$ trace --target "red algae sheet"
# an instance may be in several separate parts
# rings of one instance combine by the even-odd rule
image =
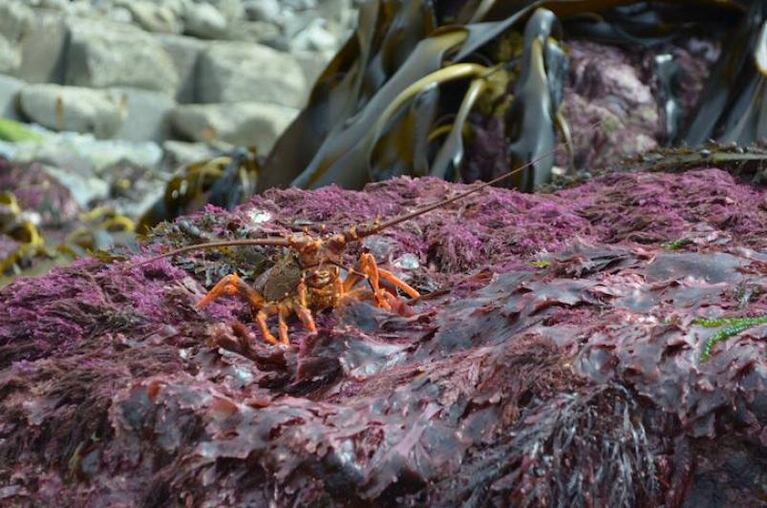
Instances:
[[[265,345],[243,301],[223,298],[202,312],[194,306],[212,283],[204,270],[226,262],[228,253],[199,252],[136,266],[171,243],[160,234],[145,254],[109,264],[89,258],[40,278],[19,279],[0,291],[0,505],[115,506],[408,506],[573,506],[754,506],[764,503],[767,435],[767,368],[764,325],[744,326],[704,351],[721,330],[700,320],[767,315],[767,192],[711,167],[679,174],[614,173],[552,195],[529,195],[495,187],[393,227],[348,248],[349,264],[364,250],[423,294],[402,317],[357,301],[317,315],[318,335],[309,335],[296,320],[290,320],[291,348]],[[301,227],[335,230],[408,212],[468,188],[434,179],[395,179],[354,192],[331,187],[314,191],[272,190],[230,213],[210,207],[170,229],[177,233],[190,225],[215,237],[276,235]]]

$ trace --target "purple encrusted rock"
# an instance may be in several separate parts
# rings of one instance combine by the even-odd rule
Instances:
[[[767,439],[767,326],[752,326],[715,345],[707,362],[700,353],[718,329],[701,326],[700,318],[767,315],[767,256],[764,252],[767,192],[710,167],[681,174],[612,174],[552,195],[529,195],[494,187],[391,228],[363,242],[381,263],[425,293],[404,317],[355,301],[317,316],[319,333],[311,337],[295,318],[289,321],[292,349],[265,345],[243,301],[223,298],[202,312],[194,307],[209,286],[205,271],[230,261],[234,253],[197,252],[138,266],[152,253],[109,264],[87,259],[39,278],[20,278],[0,291],[0,504],[76,506],[268,506],[456,505],[755,506],[762,503]],[[272,190],[230,213],[211,207],[169,229],[174,239],[192,226],[216,236],[268,236],[324,226],[330,231],[404,213],[469,188],[433,179],[396,179],[353,192],[331,187],[314,191]],[[172,237],[159,235],[149,250],[168,249]],[[352,245],[345,262],[351,265],[364,246]]]

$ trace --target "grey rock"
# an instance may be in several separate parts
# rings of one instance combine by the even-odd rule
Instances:
[[[218,43],[211,46],[201,55],[198,76],[198,98],[205,103],[252,101],[273,103],[293,107],[302,107],[307,94],[307,86],[303,71],[297,60],[290,55],[259,44],[233,43]]]
[[[259,153],[264,154],[269,152],[277,138],[299,113],[298,109],[267,103],[246,102],[238,103],[195,105],[181,105],[172,113],[173,125],[180,132],[194,140],[202,142],[222,141],[235,145],[256,146]]]
[[[173,99],[162,93],[131,88],[115,88],[109,90],[113,100],[125,108],[125,117],[121,127],[115,134],[113,138],[130,141],[155,141],[160,142],[168,137],[170,130],[170,114],[177,104]]]
[[[278,0],[246,0],[244,3],[244,7],[247,18],[252,21],[280,22],[279,21],[282,15],[280,4]]]
[[[323,18],[314,18],[301,30],[291,37],[290,46],[292,50],[305,51],[333,51],[340,45],[336,35],[328,29],[328,23]]]
[[[51,9],[61,11],[63,11],[67,9],[69,3],[68,0],[40,0],[36,6],[47,9]]]
[[[20,2],[13,0],[5,0],[0,3],[0,32],[10,43],[14,44],[20,41],[22,37],[35,17],[34,12],[30,7]]]
[[[133,87],[164,92],[175,96],[179,79],[174,65],[170,57],[156,38],[139,29],[121,24],[89,20],[80,22],[70,22],[71,40],[67,57],[68,61],[66,76],[66,84],[99,88],[119,86]]]
[[[238,20],[232,22],[229,33],[230,39],[238,41],[260,43],[272,47],[279,46],[282,33],[280,27],[275,24],[264,21],[248,21]]]
[[[204,0],[207,2],[215,6],[218,11],[229,21],[245,19],[245,9],[242,0]]]
[[[306,81],[311,88],[327,66],[330,61],[336,52],[330,51],[323,52],[307,51],[294,51],[293,55],[302,67]]]
[[[65,20],[59,12],[46,9],[37,9],[34,19],[27,27],[19,44],[21,55],[21,62],[14,75],[26,81],[33,83],[43,83],[48,82],[63,83],[65,66],[66,47],[69,37],[69,29]]]
[[[0,73],[13,74],[18,70],[21,64],[21,53],[20,48],[16,45],[11,43],[7,38],[0,34]]]
[[[105,18],[110,21],[123,24],[128,24],[133,23],[134,19],[133,15],[129,8],[120,6],[113,6],[108,12]],[[90,13],[85,13],[86,15]]]
[[[222,39],[226,38],[229,23],[225,16],[212,5],[207,3],[191,3],[187,7],[184,17],[185,33],[207,39]]]
[[[25,85],[23,81],[7,76],[0,75],[0,117],[7,118],[15,120],[19,119],[18,110],[18,94]]]
[[[183,24],[178,13],[174,11],[171,7],[146,0],[142,1],[133,0],[124,5],[131,13],[134,22],[146,31],[161,33],[180,33],[183,29]]]
[[[162,145],[164,153],[163,163],[163,167],[173,170],[184,164],[192,163],[209,159],[218,155],[219,151],[203,143],[172,140],[167,140]]]
[[[353,6],[351,0],[321,0],[317,7],[317,12],[320,17],[330,20],[332,20],[344,26],[354,19],[356,15],[356,11]]]
[[[167,34],[158,34],[156,39],[170,56],[179,79],[179,85],[175,95],[177,101],[181,103],[188,103],[195,102],[196,86],[196,74],[199,57],[206,46],[205,42],[191,37]]]
[[[25,87],[20,93],[20,107],[23,113],[32,120],[46,127],[60,131],[73,131],[83,133],[91,133],[98,138],[107,138],[113,136],[122,124],[124,107],[113,99],[107,92],[79,87],[68,87],[52,84],[38,84]]]

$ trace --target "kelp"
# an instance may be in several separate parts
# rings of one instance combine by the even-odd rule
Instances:
[[[4,189],[0,194],[0,287],[19,274],[32,275],[46,270],[53,266],[71,263],[74,259],[102,249],[107,249],[119,245],[126,247],[135,247],[134,221],[109,207],[97,207],[87,212],[82,211],[67,188],[47,173],[44,167],[37,163],[18,165],[0,158],[0,188]]]
[[[155,202],[140,218],[137,229],[139,233],[144,233],[162,221],[170,221],[183,214],[199,210],[206,204],[212,204],[227,209],[232,209],[236,206],[245,202],[254,194],[259,172],[259,164],[254,150],[236,149],[233,153],[207,160],[195,162],[181,167],[166,185],[164,195]]]
[[[535,165],[507,184],[530,192],[550,181],[555,159],[553,151],[562,141],[569,153],[565,169],[575,168],[573,141],[563,106],[568,69],[567,41],[578,38],[657,51],[655,66],[657,101],[664,123],[658,138],[671,145],[687,132],[685,123],[688,115],[678,84],[686,79],[668,46],[674,41],[695,35],[723,38],[741,17],[740,36],[754,39],[755,24],[762,16],[754,9],[746,16],[742,4],[733,1],[639,2],[620,0],[574,0],[513,2],[483,1],[450,2],[375,0],[361,5],[357,30],[318,78],[306,107],[277,142],[261,170],[240,172],[240,199],[217,199],[206,190],[222,171],[210,169],[221,160],[190,166],[170,182],[164,195],[139,223],[142,232],[157,223],[200,208],[207,202],[230,208],[244,201],[248,195],[275,187],[317,188],[330,183],[357,190],[366,183],[403,175],[440,177],[454,182],[493,178],[501,169],[486,172],[466,171],[466,152],[485,134],[481,125],[489,118],[499,119],[506,148],[502,163],[504,170],[536,160]],[[182,196],[181,187],[195,189]]]
[[[741,21],[735,33],[727,37],[727,43],[720,58],[712,72],[689,128],[680,138],[689,145],[697,146],[711,139],[722,142],[736,142],[740,144],[750,144],[767,136],[767,1],[755,0]]]
[[[276,144],[259,179],[258,190],[289,185],[313,189],[333,182],[347,188],[360,188],[364,183],[401,175],[421,176],[427,174],[453,180],[471,181],[462,166],[467,143],[471,143],[474,129],[470,114],[488,91],[491,79],[502,72],[508,79],[507,99],[489,113],[505,117],[505,137],[508,144],[508,166],[530,162],[556,147],[555,127],[560,127],[561,139],[569,142],[567,123],[560,110],[567,67],[567,37],[586,37],[618,44],[660,48],[671,41],[694,34],[722,35],[744,10],[737,2],[676,2],[645,4],[640,2],[604,1],[499,2],[495,1],[438,2],[382,0],[366,4],[361,10],[358,30],[317,81],[308,105]],[[656,61],[659,84],[659,107],[665,112],[665,140],[675,140],[680,132],[681,109],[675,90],[678,68],[672,56],[660,52]],[[514,182],[516,187],[530,191],[549,180],[554,157],[544,158]],[[487,48],[511,33],[522,34],[521,46],[508,60],[494,58]],[[396,59],[398,66],[384,65]]]
[[[463,132],[468,113],[482,91],[483,85],[476,80],[487,80],[495,68],[470,62],[474,52],[519,22],[532,11],[533,4],[520,9],[503,21],[463,26],[448,26],[437,29],[420,40],[381,39],[380,44],[361,53],[360,44],[369,26],[362,23],[367,17],[377,15],[377,5],[394,10],[397,17],[389,23],[399,27],[407,10],[394,8],[399,2],[372,2],[361,12],[358,39],[352,39],[318,80],[308,106],[277,143],[266,163],[258,189],[289,185],[312,189],[332,182],[350,188],[359,188],[371,179],[412,173],[408,163],[417,147],[423,150],[423,138],[419,143],[412,143],[412,137],[400,136],[398,141],[379,141],[386,132],[396,136],[402,131],[425,131],[411,124],[416,118],[423,120],[420,115],[398,115],[405,104],[434,87],[443,86],[455,80],[469,81],[467,92],[459,104],[451,130],[440,150],[435,148],[436,164],[428,170],[430,174],[453,178],[460,176],[449,167],[459,165],[463,149],[459,133]],[[376,54],[393,51],[392,46],[407,57],[371,97],[359,86],[367,63],[364,59]],[[532,22],[527,39],[527,60],[540,67],[544,47],[552,54],[551,44],[548,39],[551,21],[540,22],[542,14]],[[334,127],[322,142],[322,127],[313,130],[318,137],[310,144],[300,145],[310,150],[298,154],[291,148],[304,141],[303,134],[314,124],[330,120],[331,109],[336,114],[333,118]],[[323,94],[327,81],[338,77],[335,72],[343,57],[348,68],[338,88],[346,88],[341,99]],[[340,108],[332,103],[345,100],[346,119],[338,116]],[[375,159],[370,159],[376,147],[389,146],[390,150],[377,150]],[[409,10],[419,3],[426,9],[427,2],[410,2]],[[532,49],[534,37],[542,47],[538,50]],[[540,72],[531,72],[529,80],[540,78]],[[548,86],[543,89],[536,89],[538,94],[546,94]],[[316,153],[311,153],[311,145],[316,146]]]

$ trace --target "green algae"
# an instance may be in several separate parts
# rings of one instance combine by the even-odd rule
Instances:
[[[758,325],[767,323],[767,316],[757,316],[755,317],[723,318],[695,320],[692,324],[706,328],[722,328],[705,342],[701,354],[701,362],[707,361],[710,357],[713,346],[743,332],[748,329]]]

